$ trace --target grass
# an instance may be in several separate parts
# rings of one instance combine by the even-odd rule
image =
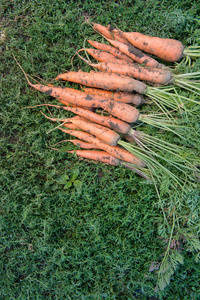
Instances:
[[[1,37],[0,46],[1,70],[0,91],[1,95],[0,130],[0,160],[1,228],[1,299],[150,299],[154,296],[158,299],[198,299],[200,295],[198,280],[200,275],[198,234],[200,230],[199,215],[199,190],[192,183],[184,194],[181,188],[174,190],[168,176],[163,177],[159,200],[154,186],[123,167],[113,167],[81,160],[74,155],[67,154],[65,150],[72,149],[72,145],[63,144],[60,152],[52,151],[48,144],[54,144],[64,138],[63,133],[57,130],[47,134],[55,125],[44,118],[39,109],[22,109],[28,106],[32,106],[46,102],[57,102],[30,88],[13,58],[12,53],[16,56],[26,73],[47,84],[60,73],[72,68],[71,59],[77,49],[83,48],[84,38],[95,36],[101,41],[101,37],[95,34],[87,24],[81,25],[89,17],[93,21],[103,24],[113,23],[123,30],[137,30],[149,34],[179,39],[187,46],[199,43],[198,23],[195,19],[199,14],[200,6],[190,1],[136,1],[134,5],[131,1],[61,1],[2,1],[1,7]],[[180,145],[184,149],[187,145],[190,149],[190,156],[195,162],[199,152],[199,107],[188,102],[189,116],[183,111],[186,125],[191,125],[193,129],[189,134],[187,128],[181,128],[181,134],[187,136],[187,140],[182,140],[170,133],[164,133],[146,125],[139,127],[148,133]],[[172,274],[170,283],[163,290],[155,291],[158,278],[162,273],[166,261]],[[183,64],[179,66],[180,72],[197,72],[199,67],[199,59],[189,68]],[[75,56],[72,69],[91,69]],[[190,96],[194,101],[199,101],[199,96],[178,89],[182,96]],[[58,116],[58,110],[51,110]],[[141,109],[149,111],[147,106]]]

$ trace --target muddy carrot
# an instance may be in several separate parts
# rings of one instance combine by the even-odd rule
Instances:
[[[71,122],[73,119],[77,119],[78,116],[79,116],[79,120],[86,120],[112,129],[119,133],[126,134],[131,131],[131,126],[127,123],[123,121],[113,117],[111,115],[109,116],[100,115],[94,112],[89,111],[85,109],[78,107],[73,107],[57,106],[57,107],[67,111],[69,111],[77,115],[78,115],[74,117],[65,119],[61,119],[49,117],[42,113],[45,117],[53,121],[59,121],[67,123]]]
[[[140,167],[145,167],[145,164],[138,158],[136,156],[125,149],[120,147],[121,146],[111,146],[106,144],[96,137],[88,133],[80,131],[72,130],[66,130],[62,128],[58,128],[64,132],[76,137],[87,142],[97,145],[99,148],[107,152],[115,157],[127,162],[131,163]]]
[[[130,57],[135,61],[140,64],[144,64],[146,66],[158,68],[162,68],[164,66],[151,57],[144,53],[139,49],[134,47],[133,45],[126,44],[118,41],[106,38],[112,45],[125,54]]]
[[[70,121],[82,130],[96,136],[97,137],[105,143],[111,146],[116,146],[120,138],[120,135],[118,134],[113,130],[109,129],[109,128],[92,122],[82,119],[74,119]]]
[[[77,106],[95,107],[99,107],[107,111],[111,114],[127,122],[134,122],[138,119],[139,112],[137,109],[125,103],[122,103],[104,98],[100,96],[88,94],[84,92],[70,88],[63,87],[65,88],[54,86],[56,87],[51,87],[40,84],[32,84],[23,70],[20,66],[25,75],[28,82],[30,86],[38,90],[58,99],[58,101],[66,101],[71,103]],[[75,75],[78,73],[78,78],[80,78],[80,74],[84,72],[69,72]],[[93,73],[89,73],[90,75],[94,75]]]
[[[115,56],[112,54],[102,50],[89,48],[84,48],[86,49],[81,49],[77,52],[81,52],[80,51],[84,50],[94,58],[98,61],[101,62],[109,62],[118,63],[116,62],[122,63],[126,63],[127,61],[123,59],[120,59]]]
[[[123,75],[132,77],[138,80],[143,80],[152,83],[162,84],[160,85],[166,84],[172,80],[173,80],[173,75],[171,71],[165,69],[148,67],[143,67],[135,63],[130,64],[128,63],[123,63],[123,64],[119,61],[117,62],[111,62],[103,63],[105,62],[97,63],[90,63],[89,65],[93,67],[102,72],[115,73]]]
[[[69,140],[65,140],[71,142],[75,145],[81,148],[88,149],[99,149],[99,147],[94,144],[93,144],[86,142],[76,139],[73,139]]]
[[[112,90],[128,92],[136,92],[144,95],[150,98],[161,108],[163,112],[166,111],[165,105],[166,106],[172,109],[176,109],[182,104],[179,95],[175,92],[175,88],[172,86],[164,88],[162,87],[154,87],[146,85],[144,82],[134,79],[131,77],[115,73],[102,72],[101,71],[97,72],[70,72],[63,74],[58,75],[56,79],[59,80],[63,80],[75,82],[80,84],[105,90]],[[114,115],[121,119],[128,122],[128,121],[116,115]]]
[[[114,165],[115,166],[120,164],[120,160],[115,157],[104,151],[92,150],[73,150],[69,151],[66,152],[70,153],[76,153],[77,156],[88,159],[100,162],[106,163],[110,165]]]
[[[119,34],[115,31],[116,32],[111,32],[108,28],[100,24],[96,23],[92,23],[93,27],[93,29],[97,31],[102,35],[103,35],[108,38],[110,39],[114,39],[121,42],[127,42],[127,39],[121,35]]]
[[[96,42],[98,41],[87,40],[90,45],[97,49],[102,50],[108,52],[113,55],[120,59],[124,60],[131,63],[134,61],[129,57],[114,47],[110,45],[102,43]]]
[[[76,153],[76,155],[82,158],[84,158],[100,162],[105,163],[116,166],[117,165],[122,165],[127,168],[131,170],[139,175],[149,181],[151,181],[147,174],[136,167],[134,165],[128,164],[119,159],[111,155],[105,151],[101,151],[89,150],[91,151],[83,150],[74,150],[70,151],[66,151],[69,153]]]
[[[148,36],[144,34],[137,32],[123,32],[123,36],[133,45],[139,49],[140,49],[146,52],[154,55],[166,61],[173,62],[180,60],[184,55],[184,48],[183,44],[179,41],[174,39],[168,39],[156,37]]]
[[[84,92],[91,94],[98,95],[107,98],[117,101],[133,104],[137,106],[139,106],[145,103],[145,99],[144,98],[141,94],[124,92],[120,91],[119,92],[115,91],[111,91],[94,88],[83,88]]]
[[[24,74],[29,85],[34,88],[49,95],[58,99],[58,101],[62,100],[67,101],[77,106],[95,107],[95,108],[99,107],[107,111],[111,114],[126,122],[131,123],[137,120],[139,115],[139,111],[134,107],[128,104],[112,100],[95,95],[87,94],[85,92],[77,90],[70,88],[65,88],[54,86],[56,87],[51,87],[40,84],[33,84],[29,81],[28,77],[21,66],[17,61],[15,57],[14,57],[17,63]],[[83,81],[80,75],[89,74],[83,72],[69,72],[74,75],[78,73],[78,81]],[[121,78],[122,80],[127,82],[128,78],[124,77],[126,78]],[[62,80],[62,75],[57,77],[58,80]],[[94,77],[94,72],[88,73]],[[75,77],[73,76],[71,79],[76,81]],[[108,74],[108,78],[109,76],[111,74]],[[118,74],[114,74],[118,76]],[[133,85],[133,80],[132,83]]]
[[[56,77],[56,80],[61,80],[75,82],[84,85],[92,87],[100,88],[106,90],[113,90],[129,92],[133,92],[135,91],[143,95],[147,88],[147,87],[143,82],[139,81],[136,80],[127,76],[122,75],[113,73],[114,74],[112,74],[105,72],[74,72],[72,71],[67,73],[61,74]]]

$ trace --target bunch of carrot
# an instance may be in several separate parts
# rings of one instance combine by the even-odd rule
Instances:
[[[76,138],[68,141],[82,149],[67,151],[81,157],[114,165],[122,165],[150,180],[150,173],[156,169],[161,169],[169,174],[175,179],[178,179],[157,161],[155,157],[161,158],[154,148],[161,149],[173,153],[181,159],[179,147],[154,138],[132,128],[132,123],[139,121],[164,129],[175,132],[176,124],[174,124],[168,113],[169,108],[174,110],[182,106],[183,97],[179,96],[172,83],[186,88],[190,90],[196,89],[198,94],[199,88],[198,81],[191,83],[184,79],[198,77],[200,73],[192,73],[192,75],[175,75],[170,69],[146,53],[152,54],[168,62],[178,61],[182,56],[190,54],[179,41],[168,39],[163,39],[145,36],[139,33],[129,33],[114,29],[110,26],[106,27],[99,24],[92,23],[93,29],[103,36],[111,45],[90,40],[87,41],[93,48],[83,49],[98,61],[94,64],[85,59],[79,54],[82,49],[77,52],[78,56],[98,71],[85,72],[81,71],[64,73],[57,76],[55,80],[79,83],[83,86],[81,90],[70,88],[50,85],[32,84],[23,70],[30,86],[55,98],[60,102],[62,106],[53,105],[76,115],[67,119],[48,118],[54,121],[60,121],[63,127],[59,126],[60,130]],[[158,114],[142,115],[137,108],[146,102],[148,96],[162,110]],[[180,164],[169,162],[181,170]],[[172,85],[163,86],[169,83]],[[156,84],[160,86],[151,86]]]

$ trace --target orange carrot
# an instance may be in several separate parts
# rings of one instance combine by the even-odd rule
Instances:
[[[130,57],[135,61],[139,63],[139,64],[143,64],[146,66],[158,68],[163,67],[163,65],[156,61],[156,60],[145,54],[139,49],[135,48],[133,45],[129,45],[118,41],[106,38],[112,45],[125,54]]]
[[[106,90],[115,90],[120,91],[131,92],[135,91],[141,94],[144,94],[147,88],[147,86],[142,82],[126,76],[118,74],[112,74],[105,72],[72,72],[74,71],[62,74],[61,74],[56,77],[56,80],[62,80],[74,82],[84,85],[92,87],[100,88]]]
[[[117,40],[123,43],[129,44],[129,42],[123,35],[123,31],[120,30],[115,28],[111,25],[109,24],[107,27],[107,28],[110,32],[115,38]]]
[[[94,113],[81,108],[71,108],[54,105],[52,105],[59,108],[63,108],[64,110],[68,110],[76,114],[78,114],[77,115],[71,118],[65,119],[61,119],[49,117],[42,113],[45,117],[53,121],[59,121],[63,122],[62,126],[63,125],[71,129],[75,126],[75,129],[80,129],[84,130],[98,137],[102,140],[103,140],[103,136],[102,138],[98,136],[99,134],[99,128],[95,129],[95,127],[93,123],[96,123],[115,130],[117,132],[122,133],[124,138],[130,142],[135,142],[135,139],[139,139],[140,138],[142,133],[133,129],[130,125],[118,119],[114,118],[111,116],[105,116]],[[78,123],[75,120],[87,122],[87,127],[81,126],[82,122]],[[70,122],[74,123],[72,127],[69,126],[70,125],[69,121]],[[104,135],[104,131],[100,131],[101,134]],[[50,106],[52,106],[48,104],[44,104]],[[119,141],[118,139],[117,142]]]
[[[93,27],[93,29],[97,31],[102,35],[103,35],[108,38],[110,39],[114,39],[122,42],[127,42],[127,39],[121,35],[115,32],[113,33],[106,27],[101,25],[97,23],[92,23]]]
[[[88,159],[100,162],[106,163],[110,165],[115,165],[115,166],[120,164],[120,160],[115,157],[104,151],[92,150],[73,150],[69,151],[66,152],[70,153],[76,153],[77,156]]]
[[[77,107],[77,106],[69,102],[70,101],[62,100],[60,98],[59,102],[67,106],[73,107]],[[94,107],[84,106],[80,104],[79,107],[81,107],[88,110],[93,111],[95,111],[95,108]]]
[[[64,123],[60,125],[64,126],[67,127],[67,128],[75,130],[76,128],[76,130],[80,130],[80,128],[74,124],[72,122],[73,118],[74,119],[80,118],[80,116],[75,116],[71,118],[66,119],[62,119],[51,117],[50,117],[46,115],[41,111],[42,114],[48,119],[52,121],[60,121]]]
[[[118,132],[118,133],[127,134],[131,131],[131,126],[127,123],[111,116],[104,116],[87,110],[79,107],[71,107],[59,106],[55,106],[57,107],[73,113],[79,116],[79,120],[86,120],[112,129]],[[70,118],[66,119],[61,119],[49,117],[47,116],[43,113],[44,116],[49,119],[53,121],[70,122],[74,119],[77,119],[77,116],[75,117]]]
[[[86,110],[85,109],[76,107],[77,108],[69,107],[60,107],[63,108],[65,110],[72,112],[90,121],[110,128],[118,132],[118,133],[127,134],[130,130],[131,126],[125,122],[111,116],[106,116],[100,115],[96,113]]]
[[[120,92],[115,91],[111,91],[99,89],[93,88],[83,88],[84,92],[91,94],[98,95],[107,98],[117,101],[134,104],[134,105],[139,106],[145,103],[145,99],[144,98],[141,94],[124,92],[118,91]]]
[[[99,147],[94,144],[93,144],[86,142],[76,139],[72,139],[74,140],[65,140],[71,142],[75,145],[81,148],[88,149],[99,149]]]
[[[102,50],[108,52],[113,55],[120,59],[124,60],[131,63],[133,62],[133,60],[125,54],[120,51],[114,47],[110,45],[102,43],[96,42],[98,41],[87,40],[89,44],[97,49]]]
[[[101,125],[90,122],[86,121],[88,120],[74,119],[72,118],[71,122],[77,126],[82,130],[91,134],[97,137],[102,141],[107,144],[111,146],[116,146],[121,136],[114,131],[108,128]]]
[[[125,103],[115,101],[95,95],[87,94],[84,92],[70,88],[54,87],[50,87],[40,84],[33,84],[29,81],[28,77],[21,66],[17,61],[15,57],[14,58],[24,74],[29,85],[34,88],[49,95],[58,99],[58,101],[62,100],[67,101],[77,106],[99,107],[107,111],[111,114],[126,122],[131,123],[137,121],[139,116],[139,111],[135,108]],[[135,82],[135,79],[130,81],[128,77],[123,76],[123,77],[117,74],[112,74],[112,81],[115,86],[117,84],[113,82],[113,75],[117,75],[118,81],[121,79],[121,81],[128,83],[129,86]],[[86,83],[82,77],[89,73],[80,72],[70,72],[66,74],[74,75],[78,73],[78,81],[84,81]],[[95,72],[93,72],[88,74],[94,78]],[[77,81],[73,75],[70,80]],[[56,78],[62,80],[62,75]],[[147,85],[144,85],[143,89],[147,89]],[[104,78],[107,79],[111,76],[107,74],[108,78]],[[104,83],[105,86],[105,80]]]
[[[103,142],[98,138],[88,133],[80,131],[74,130],[66,130],[62,128],[58,128],[61,130],[66,133],[71,135],[77,137],[77,138],[96,145],[101,149],[107,152],[117,158],[124,161],[131,163],[140,167],[145,167],[145,164],[138,158],[136,156],[125,149],[120,147],[121,146],[112,146],[108,145]]]
[[[96,23],[93,23],[92,21],[92,25],[93,29],[102,35],[103,35],[108,38],[113,39],[114,39],[114,35],[104,26],[100,24]]]
[[[150,53],[166,61],[173,62],[180,60],[184,55],[184,48],[183,44],[179,41],[174,39],[168,39],[156,37],[148,36],[144,34],[137,32],[123,32],[123,36],[133,45],[138,48],[148,53]]]
[[[75,130],[80,130],[80,128],[74,124],[70,122],[66,122],[68,123],[64,123],[63,126],[70,129]]]
[[[94,63],[90,63],[90,67],[91,66],[97,69],[102,72],[115,73],[127,76],[133,77],[138,80],[142,80],[147,81],[152,83],[163,84],[161,85],[166,84],[173,79],[173,75],[172,74],[169,70],[158,68],[147,67],[143,67],[135,63],[135,64],[124,63],[122,64],[119,60],[119,62],[112,63],[114,62],[109,62],[105,63],[103,62],[95,64]]]
[[[176,104],[180,103],[180,99],[176,92],[174,94],[174,87],[169,87],[166,91],[161,88],[157,87],[147,86],[144,82],[134,79],[131,77],[115,73],[99,72],[94,72],[90,73],[84,72],[69,72],[64,74],[60,74],[56,79],[61,80],[71,81],[73,82],[80,83],[87,86],[98,88],[106,90],[115,90],[120,91],[131,92],[135,91],[136,92],[144,95],[152,99],[162,110],[162,111],[166,111],[165,105],[172,109],[177,109],[178,105]],[[121,118],[124,116],[115,115],[116,117],[127,122],[132,122]],[[119,103],[118,101],[114,103]],[[113,115],[115,113],[110,113]],[[172,93],[169,92],[172,91]]]
[[[83,49],[88,53],[94,58],[98,61],[101,62],[109,62],[118,63],[116,62],[122,63],[126,63],[126,60],[120,59],[115,56],[114,55],[102,50],[89,48],[85,48],[87,49]],[[80,52],[80,51],[81,50],[77,51]]]
[[[147,174],[138,169],[138,168],[126,163],[119,159],[111,155],[105,151],[99,151],[89,150],[91,151],[85,150],[74,150],[70,151],[66,151],[69,153],[76,153],[77,156],[88,159],[100,162],[107,163],[107,164],[116,166],[117,165],[122,165],[125,167],[130,169],[147,180],[150,181],[151,181]]]
[[[88,94],[84,92],[70,88],[65,88],[54,86],[56,87],[50,87],[40,84],[32,84],[29,80],[26,74],[20,65],[19,65],[23,72],[30,86],[38,90],[58,99],[58,101],[68,101],[73,104],[77,106],[82,106],[99,107],[107,111],[118,118],[127,122],[134,122],[138,119],[139,111],[135,108],[125,103],[122,103],[104,98],[100,96]],[[85,72],[68,72],[70,73],[78,75],[78,79],[82,77],[79,75]],[[95,71],[94,73],[88,73],[94,77]],[[58,75],[57,79],[61,78]]]

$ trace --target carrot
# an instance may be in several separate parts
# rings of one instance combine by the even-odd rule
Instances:
[[[107,152],[115,157],[127,162],[131,163],[140,167],[145,167],[145,164],[138,158],[136,156],[125,149],[120,147],[121,146],[112,146],[108,145],[103,142],[98,138],[88,133],[80,131],[72,130],[66,130],[62,128],[58,128],[64,132],[74,136],[77,137],[77,138],[96,145],[101,149]]]
[[[97,31],[102,35],[103,35],[108,38],[117,40],[121,42],[127,42],[127,39],[121,35],[116,32],[114,32],[114,33],[110,31],[107,27],[103,26],[100,24],[96,23],[92,23],[93,27],[93,29]]]
[[[95,48],[108,52],[113,55],[120,59],[124,60],[131,63],[133,62],[133,60],[125,54],[120,51],[114,47],[110,45],[102,43],[96,42],[98,41],[87,40],[89,44]]]
[[[143,53],[140,49],[136,48],[132,45],[127,44],[114,40],[106,38],[112,45],[125,54],[130,57],[135,61],[139,63],[139,64],[143,64],[146,66],[158,68],[162,68],[164,66],[151,57]]]
[[[79,127],[74,124],[70,122],[66,122],[68,123],[64,123],[63,126],[73,130],[80,130]]]
[[[155,88],[155,87],[148,86],[143,82],[124,75],[114,73],[100,72],[69,72],[67,73],[61,74],[56,77],[57,80],[63,80],[75,82],[84,85],[88,86],[102,89],[107,90],[114,90],[127,92],[131,92],[135,91],[136,92],[144,95],[152,99],[162,110],[162,111],[166,113],[166,106],[172,109],[177,109],[181,103],[180,104],[180,99],[178,94],[174,91],[174,87],[165,87],[167,88],[159,87]],[[127,122],[132,122],[121,118],[123,117],[115,114],[118,118]],[[170,91],[174,92],[175,93],[170,93]]]
[[[103,35],[108,38],[113,39],[114,39],[114,35],[104,26],[100,24],[96,23],[93,23],[92,21],[92,25],[93,29],[102,35]]]
[[[98,124],[93,123],[89,121],[89,123],[87,120],[75,119],[72,118],[71,122],[80,128],[80,129],[85,131],[97,137],[105,143],[111,146],[116,146],[121,136],[114,131],[108,128]]]
[[[96,161],[106,163],[110,165],[114,165],[115,166],[120,164],[120,160],[115,157],[104,151],[92,150],[72,150],[70,151],[66,151],[69,153],[76,153],[76,155],[80,157],[85,158]]]
[[[71,151],[66,151],[69,153],[76,153],[77,156],[88,159],[100,162],[107,163],[107,164],[116,166],[117,165],[122,165],[127,168],[131,169],[133,171],[146,179],[146,180],[151,181],[147,174],[143,172],[137,168],[132,165],[128,164],[127,164],[121,160],[111,155],[105,151],[101,151],[89,150],[91,151],[85,150],[73,150]]]
[[[161,85],[165,85],[169,83],[172,83],[183,88],[199,95],[200,88],[199,87],[198,80],[200,76],[200,72],[189,73],[185,74],[173,74],[173,72],[168,69],[163,69],[148,67],[143,67],[136,64],[130,64],[126,62],[121,65],[120,61],[114,63],[104,62],[99,63],[95,64],[90,62],[82,57],[78,54],[81,59],[91,66],[99,70],[100,72],[113,73],[141,80],[144,80],[152,83]],[[165,92],[170,90],[167,87],[166,91],[163,90],[164,94],[161,96],[169,96],[171,95]],[[184,99],[198,104],[198,102],[189,98]],[[173,95],[173,97],[176,103],[177,101]]]
[[[54,86],[56,87],[51,87],[40,84],[32,84],[29,80],[26,74],[18,62],[16,61],[23,72],[26,78],[29,85],[34,88],[49,95],[58,99],[58,101],[69,101],[73,104],[77,106],[95,107],[99,107],[107,111],[118,118],[127,122],[134,122],[137,120],[139,113],[137,109],[125,103],[122,103],[105,98],[95,95],[87,94],[84,92],[70,88],[65,88]],[[77,75],[78,73],[78,78],[80,78],[83,72],[70,72]],[[95,72],[89,74],[93,76]],[[59,76],[56,78],[59,79]]]
[[[126,60],[120,59],[113,55],[113,54],[106,52],[102,50],[89,48],[85,48],[84,50],[88,53],[94,58],[98,61],[103,62],[109,62],[118,63],[116,62],[122,63],[126,63]],[[84,49],[80,49],[78,52],[82,51]]]
[[[117,37],[114,39],[121,41],[121,42],[129,44],[129,42],[123,35],[123,31],[120,30],[114,27],[110,24],[107,26],[107,28],[114,37]],[[118,40],[117,38],[118,36]]]
[[[173,75],[172,74],[169,70],[157,68],[147,67],[143,67],[135,63],[130,64],[128,63],[123,63],[123,65],[120,61],[118,62],[107,62],[105,63],[103,62],[95,64],[91,63],[89,65],[97,69],[102,72],[115,73],[127,76],[133,77],[138,80],[142,80],[147,81],[151,83],[163,84],[167,84],[169,82],[173,79]]]
[[[72,122],[73,119],[81,118],[79,116],[75,116],[71,118],[65,119],[61,119],[50,117],[49,117],[42,112],[41,112],[45,117],[52,121],[60,121],[64,123],[62,124],[61,125],[66,127],[70,129],[76,130],[80,130],[80,128],[74,124]]]
[[[154,55],[166,61],[171,62],[179,61],[184,55],[184,48],[183,44],[179,41],[174,39],[168,39],[156,37],[148,36],[144,34],[137,32],[123,32],[123,36],[133,45],[138,48],[146,52]]]
[[[198,80],[200,76],[200,72],[196,72],[183,74],[175,74],[171,71],[166,69],[162,69],[149,67],[143,67],[136,64],[122,63],[124,64],[118,63],[106,63],[102,62],[97,64],[89,63],[89,65],[97,69],[102,72],[113,73],[119,74],[132,77],[138,80],[144,80],[148,82],[161,85],[165,85],[169,83],[179,86],[196,94],[200,95],[199,91],[200,91]],[[194,101],[188,98],[184,98],[187,100],[194,102]],[[195,101],[195,103],[199,103]]]
[[[127,134],[130,130],[130,125],[123,121],[118,119],[111,116],[106,116],[100,115],[96,113],[86,110],[82,108],[76,107],[77,108],[71,107],[60,107],[63,108],[65,110],[69,111],[95,123],[108,127],[118,132],[118,133]]]
[[[124,92],[120,91],[119,92],[115,91],[111,91],[99,89],[93,88],[83,88],[84,92],[91,94],[97,95],[117,101],[121,102],[135,104],[133,105],[139,106],[145,103],[145,99],[144,98],[141,94]]]
[[[142,82],[136,81],[136,80],[127,76],[122,75],[118,74],[110,74],[106,72],[74,72],[72,71],[67,73],[61,74],[56,77],[56,80],[62,80],[74,82],[84,85],[92,87],[100,88],[106,90],[115,90],[120,91],[131,92],[135,91],[143,95],[147,88],[147,86]]]
[[[131,131],[131,126],[127,123],[111,116],[104,116],[87,110],[79,107],[71,107],[55,106],[57,107],[71,112],[78,115],[79,116],[79,120],[86,120],[112,129],[119,133],[126,134]],[[77,119],[77,116],[72,118],[65,119],[61,119],[49,117],[42,113],[45,117],[53,121],[59,121],[67,123],[72,121],[73,119]]]
[[[115,40],[117,40],[123,43],[129,44],[129,42],[123,35],[123,31],[120,30],[115,28],[110,24],[107,26],[107,28],[110,32],[115,38]]]
[[[59,102],[67,106],[73,107],[77,107],[77,106],[73,104],[69,101],[64,100],[60,99],[58,99]],[[93,111],[96,109],[94,107],[84,106],[80,104],[79,103],[79,107],[80,107],[87,110]],[[51,87],[56,87],[52,85],[51,85]],[[49,86],[48,84],[47,86]]]
[[[99,147],[94,144],[93,144],[86,142],[76,139],[72,139],[74,140],[65,140],[71,142],[75,145],[81,148],[88,149],[99,149]]]
[[[127,92],[118,91],[111,91],[99,89],[93,88],[83,88],[83,89],[86,93],[91,94],[97,95],[112,99],[116,101],[133,104],[137,106],[141,105],[146,102],[145,101],[144,97],[140,94]]]
[[[60,121],[64,122],[63,126],[64,125],[69,128],[69,127],[68,123],[71,122],[74,126],[75,124],[75,129],[80,129],[92,134],[97,137],[104,142],[109,145],[114,146],[116,145],[120,138],[120,135],[113,130],[109,129],[109,128],[96,123],[92,122],[91,121],[79,116],[75,116],[71,118],[63,119],[49,118],[51,117],[44,116],[53,121]],[[125,123],[128,127],[130,127],[129,125]]]
[[[58,101],[69,101],[73,104],[77,106],[95,107],[99,107],[107,111],[111,114],[126,122],[130,123],[135,122],[138,118],[139,112],[136,108],[125,103],[115,101],[95,95],[87,94],[84,92],[70,88],[54,87],[50,87],[40,84],[33,84],[29,81],[28,77],[23,69],[16,59],[14,55],[13,56],[17,63],[24,74],[29,85],[34,88],[49,95],[58,99]],[[88,74],[88,73],[80,72],[68,72],[76,76],[71,78],[72,80],[77,81],[86,81],[82,80],[82,76]],[[122,80],[124,84],[128,82],[131,86],[135,81],[131,79],[131,83],[129,78],[119,76],[118,74],[114,74],[117,75],[118,81]],[[94,79],[95,72],[91,72],[93,73],[89,73],[93,78]],[[57,77],[58,80],[62,80],[62,75]],[[74,77],[78,76],[78,80]],[[109,78],[110,76],[110,74],[107,74]],[[104,88],[103,84],[101,88]]]

